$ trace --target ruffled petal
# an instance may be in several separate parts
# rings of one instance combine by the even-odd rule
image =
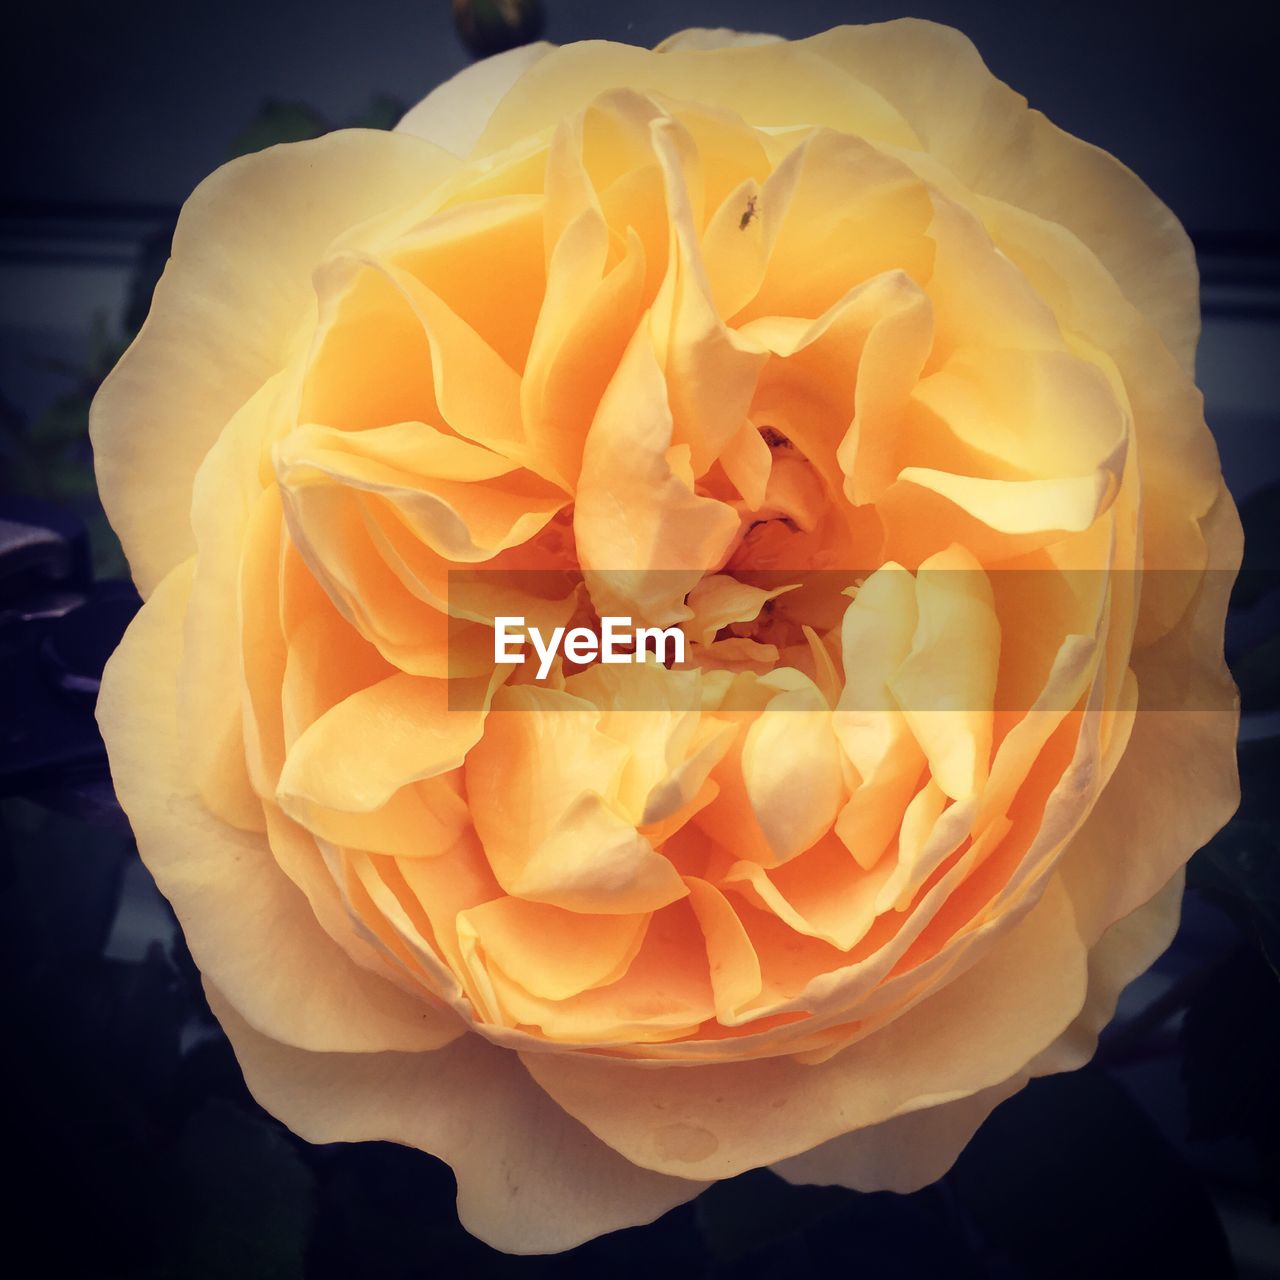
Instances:
[[[465,68],[434,89],[406,113],[395,127],[395,131],[419,137],[460,158],[469,154],[502,97],[530,67],[546,56],[555,47],[547,42],[536,41],[490,56]]]
[[[1052,884],[1037,905],[982,960],[884,1028],[824,1062],[812,1065],[781,1057],[745,1063],[640,1069],[621,1061],[532,1054],[521,1055],[531,1074],[562,1106],[630,1160],[645,1167],[689,1177],[721,1178],[801,1153],[840,1134],[1003,1083],[1054,1040],[1079,1012],[1086,993],[1084,952],[1075,929],[1070,899],[1060,885]]]
[[[143,328],[96,394],[89,420],[98,484],[106,511],[129,557],[131,572],[144,596],[194,549],[189,516],[193,477],[230,418],[295,353],[314,305],[310,277],[326,248],[336,237],[369,218],[420,199],[455,170],[457,161],[420,139],[375,131],[343,130],[306,142],[268,149],[228,163],[202,182],[183,207],[174,236],[171,255]]]
[[[603,1233],[648,1222],[698,1194],[706,1184],[636,1168],[569,1117],[532,1082],[515,1056],[470,1034],[437,1052],[357,1054],[309,1051],[287,1047],[252,1030],[217,989],[207,984],[210,1004],[231,1039],[249,1088],[259,1102],[307,1141],[318,1143],[381,1140],[417,1147],[450,1163],[458,1182],[458,1215],[468,1231],[498,1250],[519,1254],[559,1252]]]
[[[1157,330],[1184,368],[1191,371],[1199,328],[1198,277],[1191,241],[1174,215],[1133,172],[1109,154],[1060,130],[989,72],[971,41],[955,28],[911,18],[877,24],[840,27],[802,41],[801,45],[880,93],[908,121],[924,150],[980,195],[990,196],[1063,225],[1086,241]]]
[[[110,754],[116,791],[134,829],[142,859],[173,906],[197,965],[263,1034],[304,1049],[353,1053],[436,1048],[462,1034],[462,1024],[448,1011],[410,996],[382,977],[359,966],[324,932],[303,895],[280,869],[264,836],[234,829],[207,813],[184,770],[176,706],[182,623],[191,581],[190,564],[174,569],[144,606],[105,669],[97,715]]]

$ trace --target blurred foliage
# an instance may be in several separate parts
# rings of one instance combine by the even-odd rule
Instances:
[[[113,338],[105,317],[98,316],[89,337],[87,361],[82,369],[54,363],[53,369],[64,376],[68,388],[30,422],[7,402],[0,402],[0,496],[11,494],[32,496],[63,504],[79,515],[89,534],[95,574],[99,577],[116,577],[128,574],[124,556],[98,497],[88,433],[89,407],[96,390],[128,344]]]

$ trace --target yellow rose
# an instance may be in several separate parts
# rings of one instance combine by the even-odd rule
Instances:
[[[905,1191],[940,1176],[993,1106],[1032,1078],[1086,1061],[1123,987],[1165,947],[1177,922],[1182,864],[1236,806],[1234,695],[1220,657],[1223,616],[1240,537],[1191,373],[1198,320],[1194,257],[1179,224],[1130,171],[1027,109],[954,30],[908,21],[837,29],[799,43],[695,30],[650,51],[606,43],[528,47],[475,66],[429,95],[392,134],[352,130],[238,159],[206,179],[185,206],[148,323],[96,398],[91,425],[103,498],[147,601],[105,676],[98,716],[143,858],[174,907],[254,1095],[305,1139],[406,1142],[451,1163],[467,1229],[506,1251],[551,1251],[657,1215],[719,1178],[767,1165],[789,1180]],[[493,663],[494,620],[509,614],[551,629],[613,615],[683,631],[683,661]]]

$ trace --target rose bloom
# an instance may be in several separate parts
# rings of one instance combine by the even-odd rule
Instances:
[[[1122,989],[1168,945],[1178,918],[1183,864],[1236,806],[1234,693],[1222,662],[1223,617],[1241,540],[1193,379],[1198,284],[1190,242],[1170,212],[1118,161],[1056,128],[990,75],[966,38],[943,26],[903,21],[837,29],[801,42],[692,30],[651,51],[614,44],[533,45],[474,66],[432,93],[392,133],[347,130],[235,160],[204,181],[185,206],[147,324],[98,394],[91,420],[101,491],[146,602],[106,671],[98,710],[115,780],[145,863],[172,904],[254,1096],[308,1141],[396,1140],[450,1162],[465,1227],[508,1252],[553,1251],[660,1214],[718,1179],[766,1165],[791,1182],[907,1191],[940,1177],[990,1110],[1029,1080],[1087,1061]],[[690,650],[681,664],[492,665],[494,616],[588,625],[607,613],[685,630]],[[451,573],[488,585],[450,594]]]

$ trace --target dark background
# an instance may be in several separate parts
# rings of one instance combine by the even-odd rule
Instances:
[[[6,20],[11,65],[4,76],[4,118],[21,126],[11,130],[3,151],[4,195],[30,201],[136,205],[177,203],[219,161],[235,132],[266,97],[307,102],[337,121],[358,114],[376,92],[410,101],[469,62],[445,0],[278,0],[274,3],[143,0],[113,4],[46,0],[13,8]],[[1280,191],[1274,159],[1280,134],[1275,92],[1275,5],[1258,0],[1192,5],[1149,0],[1038,5],[1009,0],[921,0],[917,3],[727,0],[612,5],[594,0],[545,0],[545,37],[556,42],[598,37],[650,45],[685,25],[720,26],[802,36],[841,22],[869,22],[909,15],[951,23],[970,35],[993,70],[1065,128],[1113,152],[1138,170],[1198,236],[1264,236],[1280,225]]]
[[[167,909],[141,867],[113,801],[91,718],[96,671],[135,604],[94,496],[84,419],[93,390],[143,316],[178,205],[205,174],[236,152],[346,124],[386,125],[427,90],[471,61],[445,0],[91,4],[49,0],[7,13],[0,66],[0,584],[0,995],[3,999],[8,1245],[40,1250],[22,1274],[145,1277],[751,1275],[854,1270],[861,1277],[1280,1276],[1280,642],[1280,214],[1275,5],[1259,3],[1167,4],[870,3],[544,0],[546,39],[606,37],[648,45],[689,24],[806,35],[837,23],[910,15],[952,22],[972,37],[993,70],[1063,127],[1113,152],[1140,173],[1188,225],[1201,263],[1205,322],[1198,376],[1248,535],[1248,569],[1234,600],[1227,641],[1243,699],[1241,815],[1192,864],[1182,930],[1169,954],[1130,990],[1093,1066],[1039,1082],[998,1110],[946,1179],[911,1198],[787,1187],[763,1172],[732,1180],[659,1221],[552,1259],[508,1259],[471,1240],[456,1224],[451,1173],[427,1155],[382,1144],[312,1148],[296,1140],[249,1100]]]

